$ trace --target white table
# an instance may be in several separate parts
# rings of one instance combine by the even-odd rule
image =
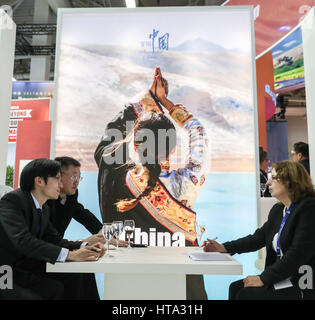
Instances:
[[[47,272],[105,273],[104,296],[104,300],[181,300],[186,299],[186,274],[231,274],[235,275],[242,274],[242,265],[231,257],[231,261],[194,261],[186,255],[195,250],[200,250],[193,247],[149,247],[147,248],[132,248],[130,249],[122,248],[117,252],[111,249],[111,254],[116,256],[112,258],[103,257],[97,261],[87,262],[68,262],[52,264],[47,263]]]

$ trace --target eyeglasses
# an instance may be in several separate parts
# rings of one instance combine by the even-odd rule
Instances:
[[[269,180],[276,181],[280,181],[280,179],[276,176],[271,176]]]
[[[71,181],[79,181],[77,182],[82,181],[83,178],[80,174],[79,176],[75,175],[71,175],[70,177]],[[68,175],[69,176],[67,173],[63,172],[61,173],[64,175]]]
[[[81,176],[77,176],[73,175],[69,178],[73,181],[79,181],[77,182],[82,181],[83,177]]]

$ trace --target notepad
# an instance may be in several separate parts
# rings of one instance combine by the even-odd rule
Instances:
[[[232,260],[229,255],[224,254],[217,252],[191,252],[193,253],[188,253],[188,255],[192,260],[199,261],[230,261]]]
[[[292,281],[291,283],[290,278],[283,280],[276,283],[274,285],[275,290],[278,290],[286,288],[291,287],[293,286]]]

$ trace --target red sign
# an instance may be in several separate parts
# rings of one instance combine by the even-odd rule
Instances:
[[[256,56],[267,50],[282,38],[303,20],[305,16],[311,8],[311,7],[315,5],[315,0],[283,0],[279,1],[273,0],[231,0],[224,4],[228,6],[241,5],[254,5],[255,30],[255,34]]]
[[[263,149],[267,151],[266,120],[270,119],[273,115],[275,111],[276,105],[275,107],[276,101],[274,90],[274,84],[273,63],[272,52],[268,50],[268,52],[256,60],[257,90],[258,119],[259,137],[259,146],[263,146]]]
[[[9,136],[9,142],[16,142],[18,123],[27,120],[49,120],[49,107],[50,99],[33,99],[31,100],[12,100],[10,110]]]
[[[16,149],[16,154],[14,176],[14,188],[17,188],[20,174],[23,164],[25,165],[27,160],[28,161],[38,158],[50,158],[50,151],[51,129],[51,121],[40,121],[23,121],[18,124],[18,131]]]

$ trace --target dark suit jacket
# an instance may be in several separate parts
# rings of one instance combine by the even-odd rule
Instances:
[[[62,205],[60,202],[60,199],[54,200],[48,200],[46,204],[50,207],[50,221],[61,237],[63,237],[66,230],[72,219],[74,219],[85,227],[89,231],[93,234],[98,233],[102,227],[102,223],[97,219],[93,213],[83,207],[83,205],[78,202],[78,191],[74,196],[67,196],[66,204]]]
[[[300,163],[301,164],[303,165],[309,174],[310,174],[310,168],[309,159],[303,159],[305,160],[301,160]]]
[[[18,189],[5,195],[0,201],[0,265],[10,265],[13,269],[13,271],[18,270],[30,272],[37,270],[45,271],[42,269],[46,262],[55,263],[58,257],[62,247],[72,250],[79,248],[82,242],[72,242],[61,238],[51,224],[49,220],[49,208],[44,204],[42,208],[41,229],[40,234],[36,237],[36,218],[38,214],[36,210],[35,205],[30,193]]]
[[[275,234],[278,233],[283,216],[283,204],[275,204],[270,211],[268,219],[262,227],[256,230],[254,234],[234,241],[223,243],[227,251],[232,254],[236,253],[253,252],[266,246],[266,263],[265,270],[261,273],[260,278],[265,285],[270,286],[277,282],[292,276],[292,282],[297,283],[302,274],[297,273],[301,265],[310,265],[315,271],[315,196],[309,196],[295,204],[282,230],[280,241],[280,246],[284,256],[279,260],[272,246],[272,242]]]

